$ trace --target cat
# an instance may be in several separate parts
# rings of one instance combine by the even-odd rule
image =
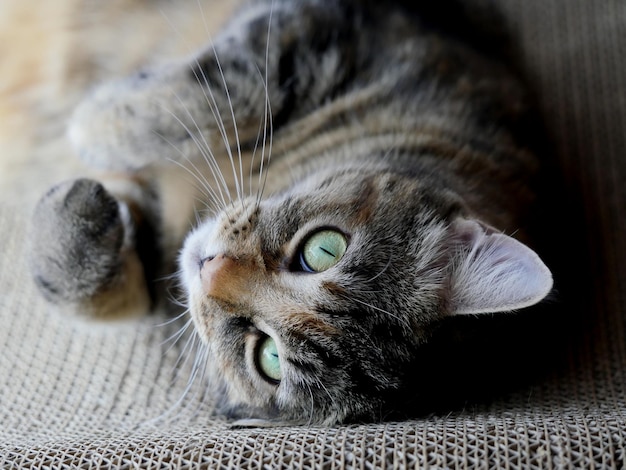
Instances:
[[[102,179],[75,179],[53,186],[35,207],[31,246],[32,275],[43,295],[69,313],[98,320],[151,310],[164,299],[162,277],[178,261],[180,285],[196,331],[206,347],[207,386],[220,396],[220,411],[233,418],[317,424],[378,420],[403,405],[402,396],[411,395],[419,354],[443,318],[516,311],[539,303],[552,291],[551,271],[528,245],[525,233],[534,196],[530,185],[539,165],[529,143],[530,98],[520,80],[479,41],[466,40],[437,21],[450,15],[430,5],[362,0],[259,0],[239,10],[218,36],[190,59],[140,71],[128,78],[104,84],[82,102],[73,114],[68,134],[83,162],[102,170]],[[180,176],[186,172],[197,181],[193,185]]]

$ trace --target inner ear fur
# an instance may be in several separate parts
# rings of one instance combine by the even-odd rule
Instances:
[[[525,308],[535,304],[545,298],[552,289],[553,281],[551,272],[535,252],[519,241],[498,231],[491,227],[476,220],[459,218],[451,224],[454,251],[451,262],[449,314],[476,314],[511,311]]]

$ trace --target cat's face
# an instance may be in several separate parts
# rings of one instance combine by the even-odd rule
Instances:
[[[183,279],[197,332],[209,348],[211,379],[224,381],[228,404],[254,408],[254,414],[315,422],[333,422],[356,416],[370,416],[380,405],[381,398],[399,386],[404,369],[434,320],[445,314],[448,282],[449,235],[444,218],[456,210],[454,199],[445,195],[424,197],[420,183],[408,177],[377,169],[335,169],[319,172],[257,205],[254,198],[235,202],[216,217],[205,222],[189,236],[182,253]]]
[[[358,418],[375,419],[412,371],[410,365],[419,346],[425,342],[434,323],[446,315],[506,311],[532,305],[545,296],[552,286],[551,275],[535,253],[520,243],[468,217],[457,196],[425,178],[376,166],[363,165],[316,171],[280,193],[259,202],[255,197],[233,203],[216,217],[205,222],[188,237],[181,256],[182,276],[196,330],[208,349],[209,382],[221,385],[226,410],[235,416],[276,418],[297,422],[330,423]]]

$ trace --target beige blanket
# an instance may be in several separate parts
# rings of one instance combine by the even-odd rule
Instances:
[[[501,8],[521,50],[520,58],[538,97],[555,150],[559,172],[564,175],[570,206],[583,222],[556,234],[553,250],[561,251],[556,287],[568,296],[554,309],[572,309],[572,320],[581,327],[563,329],[573,336],[563,357],[545,357],[552,372],[491,403],[405,422],[325,428],[309,427],[233,430],[225,422],[209,417],[212,405],[198,380],[189,385],[190,363],[177,364],[184,342],[172,347],[168,339],[177,329],[156,315],[126,324],[90,327],[71,322],[40,299],[30,281],[25,263],[28,216],[18,192],[40,189],[52,176],[36,182],[20,165],[6,165],[8,146],[2,145],[0,233],[0,468],[178,468],[194,465],[204,468],[237,467],[268,468],[405,468],[624,468],[626,464],[626,4],[621,0],[501,0]],[[7,126],[20,126],[3,118],[3,142],[7,142]],[[585,280],[578,291],[570,287],[576,278]],[[7,100],[10,95],[0,87],[0,99]],[[8,179],[9,170],[20,180]],[[575,238],[572,227],[583,236]]]

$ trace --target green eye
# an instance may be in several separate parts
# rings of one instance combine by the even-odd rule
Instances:
[[[257,356],[258,366],[262,374],[267,378],[273,381],[280,381],[282,377],[279,354],[275,342],[271,337],[267,336],[262,341],[258,349]]]
[[[346,238],[342,233],[335,230],[322,230],[312,235],[305,243],[301,255],[301,264],[303,269],[310,272],[322,272],[332,267],[337,264],[346,252],[347,244]]]

